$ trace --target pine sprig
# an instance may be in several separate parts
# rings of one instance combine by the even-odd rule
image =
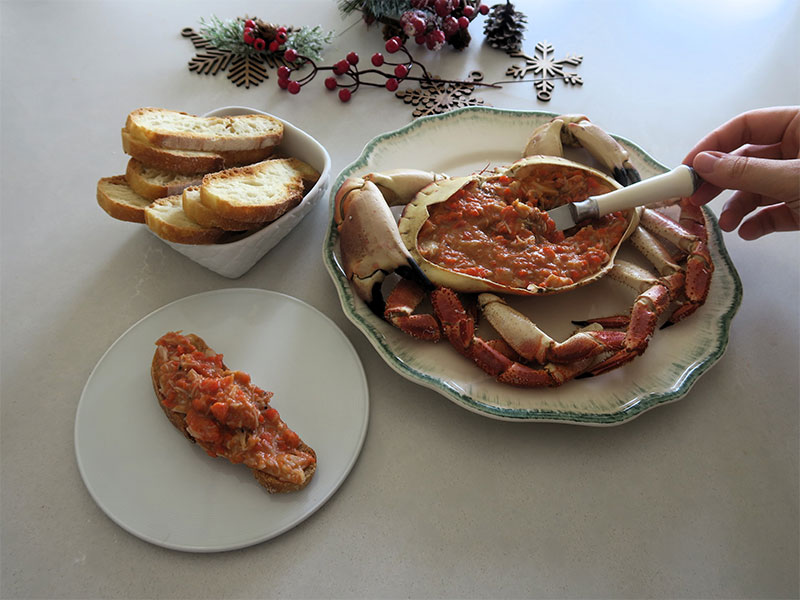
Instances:
[[[216,16],[212,15],[207,22],[201,17],[200,22],[200,34],[220,50],[229,51],[237,55],[243,55],[248,56],[257,52],[253,47],[244,42],[243,36],[244,26],[244,19],[236,19],[224,21]]]
[[[318,24],[314,28],[302,27],[297,30],[290,33],[287,39],[287,45],[297,51],[300,55],[309,57],[313,60],[321,60],[322,54],[323,46],[330,43],[334,36],[334,31],[324,32]]]
[[[346,16],[354,12],[358,11],[371,16],[378,20],[385,18],[396,19],[409,8],[409,4],[408,0],[339,0],[338,4],[340,12]]]

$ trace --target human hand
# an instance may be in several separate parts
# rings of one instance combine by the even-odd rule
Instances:
[[[691,166],[705,182],[689,200],[698,206],[707,203],[725,189],[737,190],[724,206],[719,218],[720,227],[725,231],[732,231],[738,227],[739,236],[749,241],[775,231],[800,230],[800,107],[776,107],[755,110],[743,113],[714,130],[697,143],[682,162]]]

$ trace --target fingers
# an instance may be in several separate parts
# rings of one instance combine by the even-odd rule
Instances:
[[[753,240],[773,232],[800,230],[800,211],[796,202],[793,207],[788,204],[777,204],[761,209],[741,225],[738,232],[741,238],[747,240]]]
[[[692,166],[705,181],[719,188],[747,191],[786,202],[800,198],[800,159],[788,160],[775,160],[715,152],[702,152],[695,157]]]
[[[733,154],[740,156],[756,157],[770,159],[778,159],[782,158],[782,153],[781,144],[759,145],[750,145],[748,144],[736,150]],[[707,203],[721,193],[723,189],[708,182],[704,182],[695,194],[690,197],[690,202],[698,206],[702,205]]]
[[[774,144],[782,141],[785,132],[793,125],[796,129],[797,121],[800,117],[800,108],[787,106],[761,109],[751,111],[738,115],[710,133],[698,142],[683,160],[684,164],[691,165],[698,153],[705,151],[717,151],[729,153],[745,144]]]
[[[721,229],[728,232],[733,231],[739,226],[745,217],[756,210],[760,207],[771,203],[765,200],[759,195],[746,192],[736,192],[725,204],[719,217],[719,224]]]

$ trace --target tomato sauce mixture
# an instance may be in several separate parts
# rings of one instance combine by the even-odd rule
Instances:
[[[508,286],[524,288],[530,285],[555,288],[569,285],[599,271],[609,260],[611,251],[620,241],[627,227],[627,221],[623,213],[619,212],[580,224],[565,237],[565,232],[557,231],[546,211],[566,203],[580,201],[612,190],[608,183],[581,170],[562,166],[540,165],[522,179],[501,176],[482,183],[472,182],[445,201],[429,207],[430,216],[418,233],[418,249],[425,259],[449,270],[490,280]]]
[[[162,397],[161,403],[168,409],[184,415],[188,431],[211,457],[220,456],[293,483],[302,483],[305,477],[303,468],[315,462],[315,456],[300,450],[300,437],[283,422],[277,410],[268,405],[273,394],[251,384],[250,376],[243,372],[227,370],[223,362],[223,355],[211,351],[203,352],[196,347],[191,338],[171,331],[155,342],[159,348],[161,363],[157,378]]]

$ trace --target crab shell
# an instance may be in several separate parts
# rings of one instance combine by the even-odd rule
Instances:
[[[568,285],[543,287],[531,283],[526,287],[512,287],[489,280],[448,270],[424,258],[417,249],[417,238],[421,228],[430,215],[428,207],[446,200],[474,180],[481,184],[506,175],[514,179],[525,179],[536,175],[536,167],[542,165],[553,165],[579,169],[607,184],[612,189],[619,189],[621,185],[600,171],[564,158],[538,155],[524,158],[507,167],[488,173],[448,179],[433,183],[420,190],[404,210],[398,223],[398,229],[401,239],[421,269],[433,283],[462,292],[497,292],[519,295],[543,295],[563,292],[592,282],[602,277],[613,267],[615,258],[620,246],[638,226],[640,213],[639,209],[626,210],[627,227],[619,242],[610,252],[608,261],[595,273]]]

